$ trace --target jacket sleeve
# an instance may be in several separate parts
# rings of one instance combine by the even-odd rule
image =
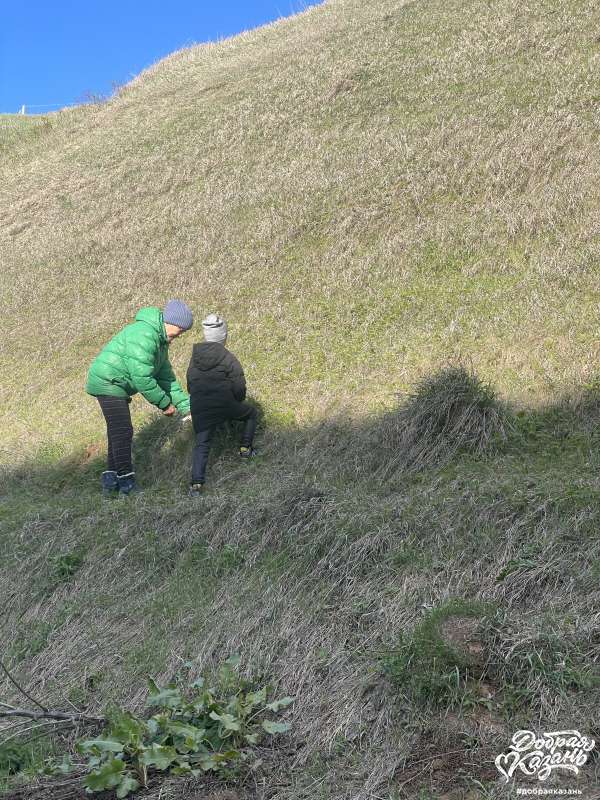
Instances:
[[[171,403],[171,398],[158,383],[155,374],[155,362],[154,358],[158,343],[150,336],[130,338],[126,344],[126,356],[131,380],[137,391],[141,393],[147,401],[164,411]]]
[[[180,413],[189,413],[190,409],[190,400],[189,395],[185,392],[176,378],[169,360],[170,359],[166,358],[157,376],[157,381],[159,385],[164,391],[170,395],[171,401]]]
[[[228,376],[232,384],[232,390],[235,399],[241,402],[246,399],[246,384],[244,372],[239,361],[234,355],[230,353],[230,359],[228,365]]]

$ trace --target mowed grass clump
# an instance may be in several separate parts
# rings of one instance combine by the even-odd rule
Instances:
[[[500,402],[493,388],[481,381],[475,373],[461,366],[449,366],[421,380],[395,412],[389,415],[382,427],[383,438],[382,445],[387,452],[387,458],[377,471],[379,476],[389,476],[396,470],[417,471],[434,467],[442,467],[459,453],[469,453],[476,456],[488,454],[501,442],[505,440],[513,427],[512,415],[506,405]]]

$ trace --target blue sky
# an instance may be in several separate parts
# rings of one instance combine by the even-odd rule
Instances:
[[[318,4],[318,0],[195,0],[5,0],[0,0],[0,113],[16,113],[24,103],[33,114],[84,101],[86,96],[111,94],[114,84],[126,83],[141,70],[177,49],[194,43],[216,40],[302,10],[309,6]]]

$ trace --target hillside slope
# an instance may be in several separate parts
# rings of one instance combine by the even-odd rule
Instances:
[[[269,675],[284,693],[297,696],[289,748],[267,757],[262,797],[332,798],[505,796],[492,763],[518,726],[575,727],[598,736],[599,663],[598,410],[596,384],[600,186],[597,8],[590,0],[410,2],[333,0],[291,18],[217,44],[184,49],[147,70],[105,104],[67,110],[4,142],[0,154],[0,293],[3,311],[0,548],[0,630],[4,656],[23,681],[55,703],[98,710],[111,700],[139,707],[148,673],[163,680],[189,659],[198,669],[238,651],[249,671]],[[210,465],[211,492],[195,507],[185,495],[191,442],[178,423],[155,416],[138,397],[133,403],[138,471],[147,493],[129,503],[104,504],[98,496],[105,427],[95,402],[82,391],[89,362],[103,343],[143,305],[160,305],[173,296],[186,300],[199,318],[216,309],[230,321],[229,344],[246,368],[251,395],[264,412],[256,464],[235,463],[232,432],[223,432]],[[431,456],[419,470],[397,460],[396,393],[459,359],[470,364],[516,411],[491,448]],[[441,674],[419,632],[450,619],[479,621],[472,635],[484,662],[467,679],[458,661]],[[187,365],[193,333],[172,344],[172,360],[180,376]],[[580,778],[584,798],[597,797],[597,759]],[[441,403],[463,390],[441,375],[434,388]],[[411,652],[426,684],[416,688],[401,664]],[[435,769],[421,767],[455,750],[460,754]]]
[[[88,362],[102,342],[141,305],[184,295],[199,314],[216,307],[230,318],[239,356],[254,365],[253,384],[267,403],[304,420],[338,394],[357,394],[360,404],[387,400],[394,388],[460,351],[507,394],[547,395],[580,378],[594,361],[593,336],[597,308],[596,263],[598,252],[598,48],[591,4],[377,3],[368,9],[350,1],[329,4],[223,43],[181,51],[144,73],[107,105],[57,114],[36,140],[6,155],[2,164],[2,291],[5,326],[28,332],[2,341],[2,361],[11,378],[8,388],[20,448],[57,435],[57,424],[45,425],[47,401],[60,401],[70,424],[57,423],[62,442],[81,423],[88,438],[98,425],[82,421],[80,389]]]

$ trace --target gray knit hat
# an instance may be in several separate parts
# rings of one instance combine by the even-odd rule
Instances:
[[[165,306],[163,312],[163,321],[168,324],[175,325],[186,331],[192,327],[193,323],[193,315],[191,310],[186,304],[179,300],[170,300]]]
[[[227,336],[227,324],[225,320],[216,314],[211,313],[202,322],[204,337],[207,342],[217,342],[224,343]]]

